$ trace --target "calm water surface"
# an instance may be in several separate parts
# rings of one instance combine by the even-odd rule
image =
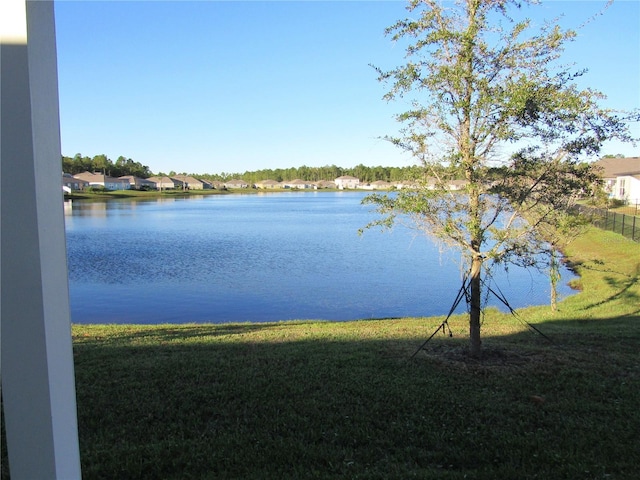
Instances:
[[[388,233],[372,230],[359,237],[357,231],[373,218],[368,208],[360,205],[364,192],[288,192],[250,195],[228,195],[139,201],[115,200],[104,202],[77,201],[65,206],[72,319],[75,323],[159,323],[271,321],[298,319],[346,320],[447,314],[460,286],[460,273],[453,254],[443,254],[424,237],[399,227]],[[498,285],[515,307],[549,303],[548,278],[535,272],[511,268],[508,274],[496,275]],[[571,294],[566,282],[572,275],[564,271],[561,294]]]

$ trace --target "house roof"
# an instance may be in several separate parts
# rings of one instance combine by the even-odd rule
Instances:
[[[152,176],[154,177],[149,177],[147,180],[157,184],[158,183],[167,184],[171,184],[175,185],[176,183],[180,184],[184,183],[183,182],[177,179],[173,179],[167,176]]]
[[[115,178],[109,176],[101,173],[96,173],[87,171],[85,172],[74,175],[74,179],[75,178],[86,181],[90,183],[128,183],[128,180],[125,179]]]
[[[132,175],[128,175],[126,176],[122,176],[118,178],[125,180],[129,180],[130,183],[135,183],[136,181],[139,183],[154,183],[154,182],[144,178],[138,177]]]
[[[68,174],[63,174],[62,178],[62,182],[64,183],[68,183],[87,184],[88,186],[89,182],[88,181],[73,177],[72,175]]]
[[[204,184],[205,182],[192,176],[186,175],[175,175],[171,177],[190,184],[195,184],[199,183]]]
[[[628,157],[626,158],[604,158],[596,162],[595,165],[600,167],[604,170],[602,176],[605,178],[609,178],[621,176],[634,176],[640,174],[640,157]]]

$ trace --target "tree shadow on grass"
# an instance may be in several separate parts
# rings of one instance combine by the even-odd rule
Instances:
[[[609,286],[614,290],[614,293],[602,300],[586,307],[587,310],[598,307],[611,302],[620,300],[631,305],[640,305],[640,295],[631,289],[637,285],[640,277],[640,265],[638,265],[635,270],[635,274],[631,276],[624,276],[623,278],[607,276],[604,279]],[[640,311],[640,309],[635,311]]]
[[[105,330],[103,325],[76,325],[73,331],[73,337],[75,341],[85,343],[101,343],[107,341],[111,344],[126,344],[130,342],[139,342],[150,345],[166,345],[176,341],[185,342],[191,340],[199,340],[217,337],[239,336],[281,328],[283,323],[247,323],[232,324],[184,324],[150,325],[120,325],[115,329]],[[285,322],[293,326],[304,322]]]

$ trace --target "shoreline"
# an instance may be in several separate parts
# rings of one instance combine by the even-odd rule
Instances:
[[[122,190],[103,192],[98,192],[64,193],[64,200],[100,200],[123,199],[150,199],[167,197],[176,198],[183,198],[197,196],[226,195],[241,194],[251,195],[258,194],[287,193],[312,193],[335,192],[356,192],[360,191],[369,193],[373,191],[358,189],[338,189],[334,188],[328,189],[263,189],[247,188],[245,189],[236,189],[218,190],[214,189],[206,190],[183,190],[154,191]]]

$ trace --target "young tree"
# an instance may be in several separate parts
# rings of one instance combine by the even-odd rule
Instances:
[[[541,234],[543,226],[559,224],[567,219],[569,207],[579,195],[589,190],[597,178],[588,164],[581,163],[584,156],[596,154],[605,140],[614,137],[628,138],[624,121],[597,104],[604,97],[598,92],[578,89],[574,81],[582,72],[572,73],[557,64],[564,44],[576,35],[550,23],[533,32],[529,20],[515,21],[512,16],[522,4],[536,4],[536,0],[459,0],[455,2],[432,0],[412,0],[407,8],[413,17],[398,22],[386,30],[394,41],[406,42],[406,63],[389,71],[378,70],[379,80],[390,85],[385,100],[393,100],[412,95],[412,108],[396,117],[404,124],[400,137],[388,139],[415,157],[425,169],[418,188],[385,195],[370,195],[363,201],[374,205],[381,217],[367,226],[389,227],[400,220],[445,244],[460,249],[468,272],[470,341],[470,356],[481,357],[481,319],[483,282],[491,265],[512,263],[528,266],[539,265],[540,255],[551,251]],[[500,162],[501,149],[509,143],[520,149],[506,162]]]

